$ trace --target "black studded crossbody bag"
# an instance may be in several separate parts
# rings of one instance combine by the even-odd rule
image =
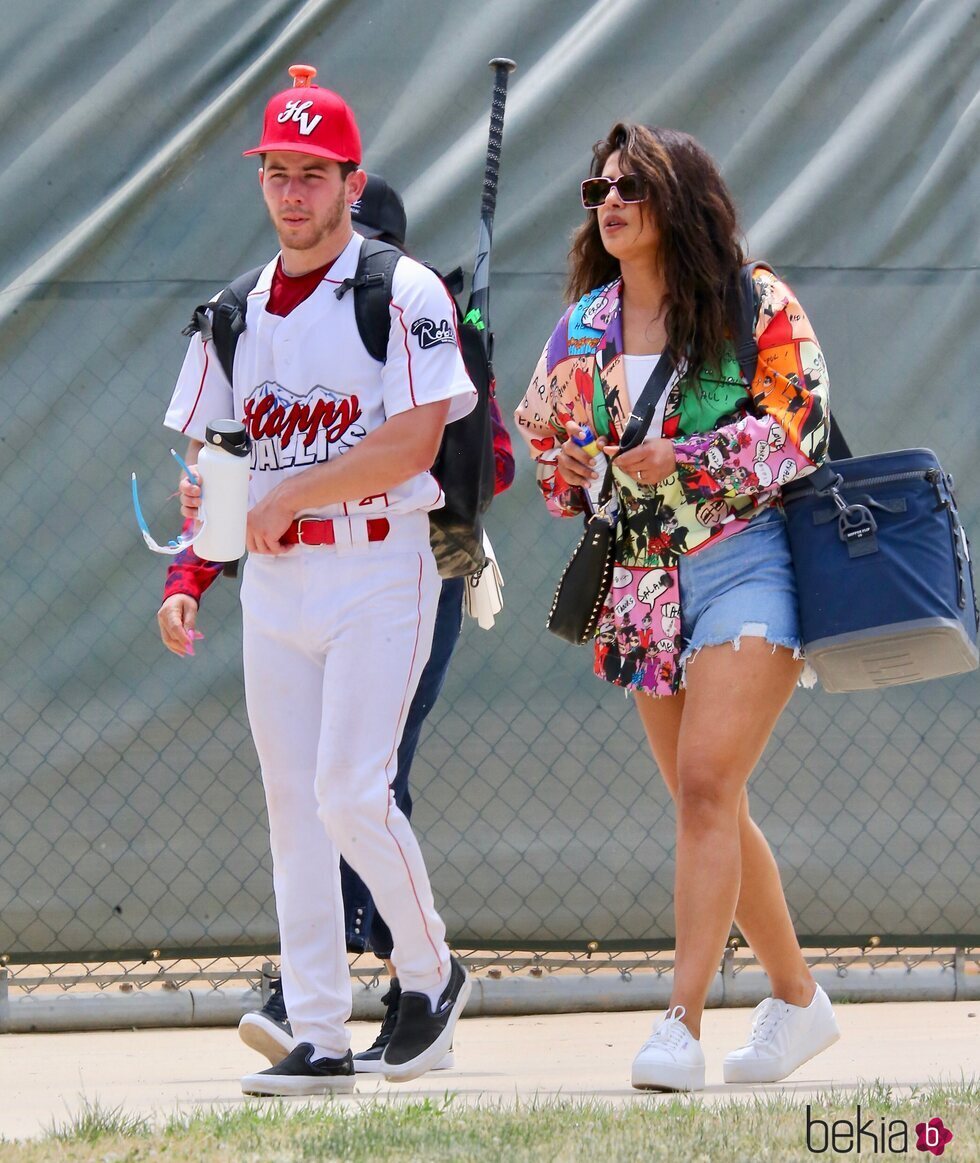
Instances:
[[[559,580],[546,627],[561,639],[576,645],[584,644],[594,637],[600,613],[610,587],[614,565],[617,516],[614,500],[613,473],[609,462],[597,504],[593,507],[584,490],[586,509],[585,530]],[[674,368],[674,362],[665,351],[653,370],[631,413],[620,442],[622,452],[634,447],[646,438],[657,404],[669,384]]]

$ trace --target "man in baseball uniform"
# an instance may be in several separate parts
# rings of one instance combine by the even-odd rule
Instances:
[[[408,712],[396,758],[396,773],[391,786],[396,803],[410,819],[413,803],[409,787],[410,773],[421,730],[443,686],[461,628],[463,599],[466,577],[443,578],[430,653]],[[362,953],[368,950],[384,962],[391,981],[382,999],[386,1013],[372,1046],[352,1055],[356,1073],[383,1072],[382,1056],[396,1025],[402,988],[392,961],[393,937],[365,884],[342,860],[341,879],[348,953]],[[190,546],[170,561],[157,618],[163,643],[176,655],[186,657],[189,647],[188,630],[193,630],[204,594],[222,573],[223,563],[203,561]],[[365,239],[376,238],[405,252],[407,219],[401,195],[382,177],[368,172],[362,196],[351,206],[352,227]],[[238,1028],[242,1040],[277,1065],[295,1045],[279,977],[271,978],[269,996],[261,1008],[243,1015]],[[493,435],[495,494],[510,488],[514,474],[513,447],[494,395],[488,401]],[[455,1064],[452,1047],[434,1069],[451,1069]],[[192,533],[192,522],[187,523],[186,533]]]
[[[246,562],[241,590],[246,704],[266,794],[282,955],[283,988],[296,1045],[279,1064],[241,1080],[245,1094],[282,1095],[351,1091],[355,1078],[346,1026],[351,1004],[338,853],[362,876],[391,927],[402,994],[398,1021],[381,1063],[389,1080],[414,1079],[445,1055],[471,987],[465,969],[449,952],[419,847],[390,790],[404,720],[428,654],[440,585],[429,545],[427,511],[442,505],[442,491],[430,472],[446,423],[470,412],[477,397],[463,365],[453,328],[440,323],[455,319],[453,303],[435,274],[406,257],[395,268],[387,362],[379,364],[367,354],[357,331],[351,285],[362,240],[351,228],[350,208],[365,188],[359,134],[352,111],[339,95],[311,84],[316,70],[294,65],[295,87],[273,96],[266,108],[262,141],[245,155],[261,154],[260,186],[281,247],[252,290],[229,384],[206,340],[193,336],[165,420],[198,447],[212,419],[233,417],[243,422],[253,443]],[[182,485],[185,516],[197,510],[199,491]]]

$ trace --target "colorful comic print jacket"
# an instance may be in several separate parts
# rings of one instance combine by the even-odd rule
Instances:
[[[163,594],[163,600],[177,593],[189,595],[200,604],[203,594],[217,578],[223,569],[223,563],[202,560],[191,546],[176,556],[168,567]],[[494,495],[506,490],[512,484],[514,476],[514,458],[510,435],[505,425],[495,397],[490,397],[490,411],[494,457],[495,480]],[[190,534],[194,522],[186,521],[183,530]]]
[[[754,381],[746,387],[731,342],[717,368],[705,368],[697,379],[675,377],[669,388],[660,432],[649,432],[673,441],[677,471],[656,486],[642,486],[613,466],[620,505],[614,580],[597,624],[594,673],[608,682],[654,695],[674,695],[680,686],[681,618],[677,568],[680,556],[741,531],[762,510],[780,502],[780,485],[811,471],[825,458],[829,433],[828,380],[825,362],[809,322],[791,290],[769,271],[757,267],[753,277],[759,359]],[[565,312],[546,345],[515,418],[537,467],[537,481],[551,513],[569,517],[583,512],[582,492],[563,479],[555,464],[570,419],[617,443],[628,418],[620,307],[621,281],[593,290]]]

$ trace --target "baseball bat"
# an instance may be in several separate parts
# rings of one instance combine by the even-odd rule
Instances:
[[[476,253],[470,294],[465,320],[475,325],[480,333],[484,347],[489,357],[489,269],[493,221],[495,212],[505,106],[509,73],[516,68],[515,61],[505,58],[493,58],[488,65],[494,72],[494,80],[487,151]]]

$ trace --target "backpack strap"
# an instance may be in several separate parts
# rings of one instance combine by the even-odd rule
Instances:
[[[741,267],[738,281],[736,355],[743,378],[748,385],[753,384],[758,360],[758,347],[755,337],[755,305],[753,279],[753,272],[760,267],[774,274],[773,267],[761,260],[750,260]],[[831,460],[850,459],[853,455],[837,423],[832,422],[830,426],[828,454]]]
[[[265,265],[255,268],[239,276],[211,302],[194,308],[189,325],[183,329],[182,334],[189,337],[198,332],[204,341],[211,341],[220,364],[230,384],[232,380],[234,356],[238,338],[245,329],[245,317],[248,295],[254,289]]]
[[[354,289],[355,318],[361,339],[370,355],[379,362],[385,362],[390,328],[389,306],[395,265],[402,254],[398,248],[375,240],[365,240],[362,244],[354,277],[343,281],[334,293],[340,300],[348,290]],[[260,266],[239,276],[211,302],[194,308],[190,323],[181,332],[188,337],[199,332],[203,340],[212,342],[217,358],[231,384],[236,343],[244,330],[247,300],[265,266]]]
[[[182,334],[189,337],[199,332],[204,341],[211,341],[217,357],[229,383],[232,383],[234,356],[238,339],[244,330],[248,295],[254,288],[264,268],[263,264],[240,275],[211,302],[195,307],[189,324],[182,330]],[[238,561],[225,562],[221,571],[224,576],[236,577],[238,573]]]
[[[395,265],[404,254],[396,246],[374,240],[364,240],[361,246],[354,278],[343,280],[334,293],[341,300],[348,290],[353,290],[355,320],[362,343],[372,358],[382,363],[386,362],[390,325],[390,306]]]
[[[736,336],[736,357],[739,363],[742,376],[749,386],[754,381],[758,359],[758,348],[755,336],[755,311],[753,275],[756,268],[761,267],[771,273],[775,273],[767,263],[757,260],[751,260],[742,265],[739,274],[738,303],[738,332]]]
[[[465,278],[462,267],[458,266],[451,271],[447,275],[442,275],[439,270],[429,263],[424,263],[425,266],[440,278],[447,290],[454,299],[463,292],[465,282]]]

